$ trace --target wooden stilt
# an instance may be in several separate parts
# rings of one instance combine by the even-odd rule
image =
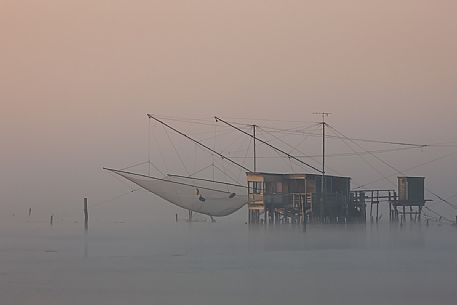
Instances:
[[[84,227],[87,232],[88,229],[88,216],[89,218],[88,213],[88,199],[86,198],[84,198],[84,209],[85,223]]]

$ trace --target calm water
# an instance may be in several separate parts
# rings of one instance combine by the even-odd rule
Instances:
[[[242,220],[221,221],[216,224],[175,222],[171,219],[162,222],[105,220],[92,224],[86,237],[80,223],[70,220],[57,220],[52,229],[45,218],[10,216],[3,216],[0,226],[0,304],[171,304],[416,304],[455,304],[457,295],[457,228],[450,226],[407,225],[402,228],[385,224],[378,226],[345,226],[329,227],[309,226],[306,234],[299,228],[265,228],[249,229]]]

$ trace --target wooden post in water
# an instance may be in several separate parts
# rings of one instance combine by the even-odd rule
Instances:
[[[50,226],[53,226],[53,220],[54,216],[55,215],[51,214],[50,219]]]
[[[303,215],[303,231],[306,232],[307,220],[307,216],[305,212]]]
[[[389,210],[389,223],[392,222],[392,204],[391,193],[390,190],[388,194]]]
[[[32,210],[32,208],[29,208],[28,215],[29,216],[31,216]]]
[[[379,201],[378,199],[376,206],[376,223],[378,223],[379,219]]]
[[[379,219],[379,189],[376,193],[376,223],[378,223]]]
[[[86,198],[84,198],[84,211],[85,221],[85,225],[84,227],[87,232],[88,228],[88,199]]]
[[[371,195],[370,210],[370,222],[373,223],[373,211],[372,213],[373,206],[373,202],[374,198],[373,197],[374,195],[372,190]]]

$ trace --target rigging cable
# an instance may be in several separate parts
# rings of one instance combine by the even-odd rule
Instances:
[[[90,206],[93,208],[99,208],[99,207],[112,202],[126,196],[138,191],[144,191],[144,189],[140,187],[141,188],[136,188],[128,191],[107,199],[99,201],[92,205]]]
[[[158,149],[159,155],[162,161],[163,165],[165,165],[166,168],[167,166],[168,168],[166,159],[161,149],[159,148],[161,147],[159,139],[157,137],[155,132],[151,132],[152,136],[152,141],[153,139],[154,143]],[[159,172],[163,175],[164,175],[163,170],[162,172],[159,168]],[[149,115],[148,118],[150,119]],[[154,167],[156,168],[155,164]]]
[[[418,168],[429,164],[443,159],[451,156],[457,154],[457,151],[453,151],[455,152],[448,153],[439,157],[414,166],[404,170],[402,171],[407,172]],[[373,184],[382,180],[383,179],[380,179],[373,181],[366,184],[361,187],[364,187]],[[392,177],[396,175],[397,174],[394,174],[387,177]]]
[[[226,157],[220,153],[216,151],[215,151],[206,145],[192,138],[180,131],[166,123],[155,117],[150,114],[147,115],[163,125],[184,137],[201,146],[215,154],[219,156],[223,159],[226,160],[231,163],[244,169],[249,172],[250,172],[250,170],[244,166],[238,163],[231,159]]]
[[[247,149],[246,149],[244,157],[242,161],[245,165],[246,161],[246,160],[249,153],[252,142],[253,142],[251,138],[248,144]],[[237,177],[237,181],[240,181],[242,173],[244,172],[240,169]]]
[[[359,154],[359,152],[354,149],[347,143],[345,139],[342,139],[342,142],[351,150],[358,156],[373,170],[380,176],[383,178],[379,179],[380,180],[384,180],[389,184],[395,186],[395,184],[391,181],[379,170],[366,159],[363,155]],[[363,148],[359,145],[348,138],[347,139],[347,140],[356,145],[363,150]],[[335,129],[330,126],[331,125],[326,124],[331,130],[335,132]],[[356,187],[356,189],[364,187],[363,185],[360,185]]]
[[[168,138],[168,139],[172,146],[177,156],[180,161],[182,166],[185,170],[188,175],[190,175],[190,174],[187,168],[184,163],[184,162],[179,153],[170,136],[164,126],[163,125],[163,130],[164,130]]]
[[[286,156],[289,161],[288,163],[286,160],[286,158],[282,158],[282,157],[278,151],[274,150],[273,150],[276,155],[277,155],[276,158],[280,158],[283,162],[287,168],[288,167],[290,166],[292,172],[294,172],[294,168],[293,167],[289,156]],[[274,137],[274,136],[269,133],[264,131],[263,129],[259,127],[260,131],[264,133],[262,134],[267,134]],[[299,163],[302,168],[306,170],[307,168],[301,164]],[[271,142],[273,142],[267,138],[266,137],[266,141]],[[264,136],[265,138],[265,135]]]
[[[371,153],[381,154],[384,153],[395,152],[409,150],[414,149],[418,149],[415,147],[403,147],[405,148],[400,148],[373,150],[369,151],[369,150],[362,152],[356,152],[334,153],[326,154],[326,158],[329,157],[347,157],[365,155]],[[295,155],[296,157],[303,158],[317,158],[322,157],[322,154],[317,154],[315,155]],[[263,159],[274,158],[279,158],[276,156],[257,156],[257,158]],[[232,156],[232,158],[244,158],[241,156]],[[285,156],[280,156],[280,158],[288,158]]]
[[[431,190],[427,188],[424,189],[426,190],[440,200],[440,201],[445,203],[451,207],[457,210],[457,205],[450,202],[436,193]],[[403,175],[407,176],[406,175],[405,173],[397,169],[384,160],[374,154],[371,154],[372,156],[393,170],[397,173]],[[328,126],[337,133],[344,137],[346,136],[342,134],[342,133],[338,131],[333,127],[329,125]],[[363,149],[360,145],[355,143],[352,141],[351,141],[362,149]]]
[[[439,146],[440,145],[418,144],[401,142],[387,141],[375,140],[359,138],[350,138],[345,136],[331,135],[326,135],[326,139],[327,138],[346,139],[361,142],[375,143],[382,144],[386,144],[404,146],[409,146],[417,148],[423,148],[431,146]],[[290,131],[282,129],[271,128],[273,133],[286,133],[299,135],[302,134],[306,134],[310,136],[321,137],[322,137],[322,134],[309,132],[300,131],[298,130],[294,131],[290,130]]]
[[[303,164],[311,168],[320,173],[322,173],[322,171],[315,167],[301,160],[274,146],[261,139],[257,138],[256,139],[256,140],[278,151]],[[254,138],[254,136],[243,130],[226,121],[215,116],[216,121],[219,121],[243,133],[247,135],[252,138]]]
[[[212,166],[214,165],[212,164],[210,164],[196,171],[191,173],[188,177],[192,177],[198,174],[211,167]]]
[[[287,146],[293,150],[295,150],[301,153],[303,153],[296,148],[292,146],[278,137],[269,132],[265,130],[261,127],[258,128],[264,133],[267,134],[275,139],[281,143]],[[286,156],[289,160],[289,162],[291,158],[291,154],[290,153],[286,153]],[[321,164],[320,162],[315,160],[314,158],[309,158],[313,161],[319,164]],[[281,155],[276,151],[276,153],[279,157]],[[301,167],[305,169],[307,168],[302,165]],[[272,142],[271,140],[267,142]],[[292,166],[289,164],[288,164],[288,165]],[[293,168],[292,169],[293,171]]]
[[[225,176],[231,180],[236,183],[238,183],[240,182],[227,173],[228,171],[228,170],[224,168],[225,169],[222,169],[215,165],[212,166]],[[222,165],[221,165],[222,167],[224,166]]]
[[[425,209],[438,216],[439,217],[439,221],[441,221],[441,219],[445,220],[450,223],[454,223],[453,221],[446,217],[440,214],[428,207],[424,206]]]
[[[303,152],[292,146],[278,137],[267,131],[266,131],[262,128],[260,128],[263,132],[268,134],[269,135],[282,143],[287,146],[288,146],[294,150],[295,150],[300,153],[304,154]],[[334,169],[327,166],[327,170],[328,169],[332,172],[338,175],[342,175],[339,173]],[[320,165],[322,164],[322,162],[318,160],[314,160],[316,159],[312,157],[309,158]],[[321,123],[316,123],[312,126],[316,127]],[[300,166],[305,169],[307,169],[303,166]],[[301,156],[294,156],[297,157],[303,157]],[[289,159],[290,161],[290,156]],[[309,127],[311,127],[310,125]]]
[[[256,121],[275,122],[281,122],[300,123],[306,123],[306,121],[300,120],[301,121],[295,120],[284,120],[274,119],[256,118],[237,117],[227,117],[227,119],[241,120],[252,121]],[[311,123],[310,121],[309,123]]]
[[[205,187],[204,187],[197,185],[186,183],[161,178],[153,177],[141,174],[125,171],[108,168],[104,167],[103,169],[117,173],[121,173],[126,174],[138,176],[148,178],[159,181],[167,182],[180,185],[193,187],[196,188],[208,190],[216,192],[225,193],[231,193],[229,192],[213,188]],[[220,182],[216,182],[219,183],[225,184],[227,183]],[[246,187],[244,186],[239,186],[244,188]]]

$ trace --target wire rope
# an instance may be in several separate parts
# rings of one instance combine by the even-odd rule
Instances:
[[[446,203],[449,206],[457,210],[457,205],[452,203],[448,201],[444,198],[439,195],[428,188],[425,188],[426,191],[433,195],[437,198],[442,202]],[[371,155],[384,164],[393,170],[397,173],[402,175],[406,175],[405,173],[399,170],[384,160],[377,156],[373,154],[371,154]],[[345,136],[340,132],[338,131],[333,127],[329,125],[328,126],[337,133],[343,136]],[[362,149],[363,149],[359,144],[355,144],[358,146]]]
[[[187,168],[184,163],[184,162],[179,153],[170,136],[168,132],[163,125],[163,128],[177,156],[180,161],[181,164],[187,174],[190,175],[190,174]]]
[[[245,155],[242,161],[244,165],[245,164],[246,164],[247,155],[249,154],[250,148],[252,143],[253,143],[252,139],[250,139],[246,150],[245,153]],[[244,172],[240,169],[237,177],[237,180],[240,181],[242,173]]]

